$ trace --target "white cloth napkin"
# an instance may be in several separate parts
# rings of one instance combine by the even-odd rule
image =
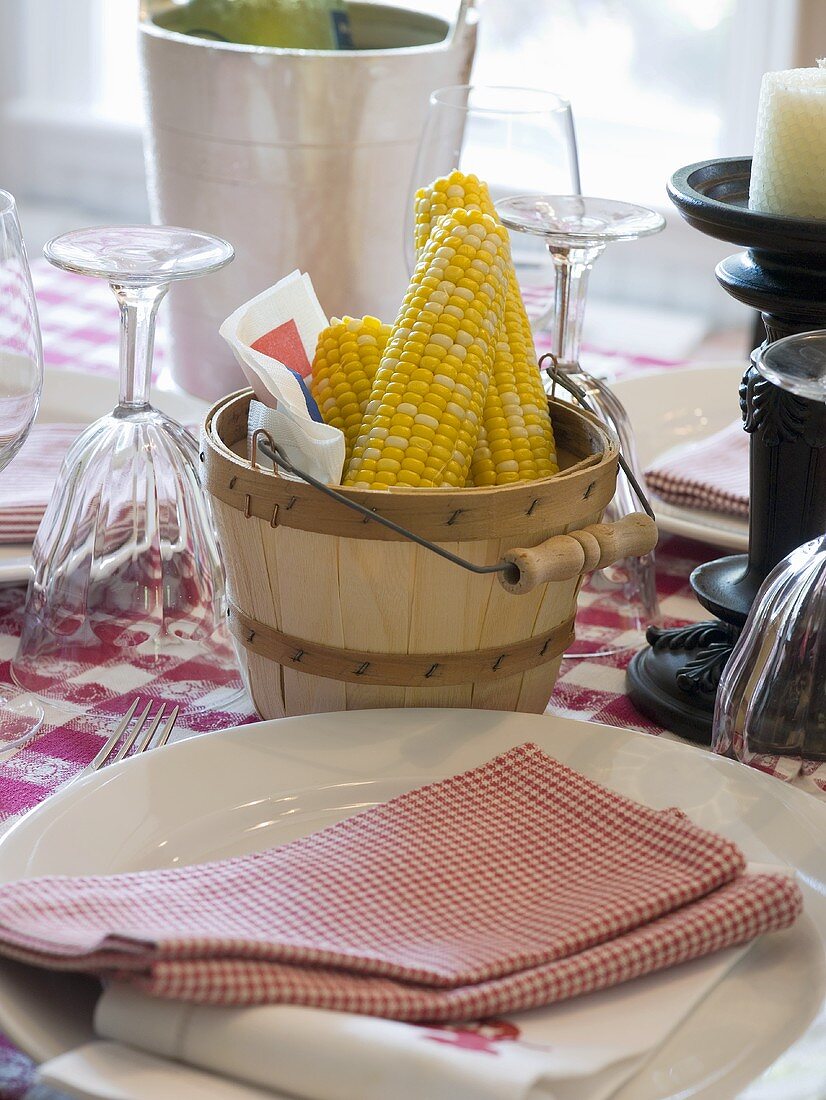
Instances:
[[[723,977],[748,948],[732,949],[559,1005],[477,1025],[428,1026],[302,1007],[217,1008],[158,1001],[126,985],[112,984],[98,1003],[94,1023],[98,1035],[247,1084],[314,1100],[496,1100],[605,1100],[637,1071],[666,1038]],[[53,1065],[48,1080],[63,1084]]]
[[[660,455],[645,472],[648,486],[666,502],[683,507],[714,511],[740,516],[748,516],[749,500],[749,437],[739,420],[703,440],[682,444]]]
[[[266,428],[296,466],[327,483],[340,484],[345,454],[344,435],[340,430],[323,423],[303,380],[309,375],[319,333],[327,326],[327,319],[319,304],[308,275],[295,271],[240,307],[222,323],[219,332],[230,346],[257,398],[250,412],[249,439],[257,428]],[[272,468],[272,462],[260,453],[255,457],[263,468]]]

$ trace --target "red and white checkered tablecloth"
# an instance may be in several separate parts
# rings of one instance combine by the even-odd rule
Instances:
[[[234,675],[205,684],[186,662],[170,663],[161,676],[135,665],[124,666],[113,659],[88,671],[67,687],[76,708],[70,713],[49,707],[44,731],[28,746],[0,759],[0,827],[32,808],[92,758],[103,737],[135,695],[183,706],[176,732],[178,737],[204,733],[255,719]],[[39,261],[32,265],[38,299],[46,365],[108,375],[118,371],[118,316],[115,301],[105,283],[62,273]],[[658,734],[665,732],[637,713],[625,693],[624,675],[630,652],[596,660],[564,662],[548,712]],[[658,589],[662,612],[668,622],[675,624],[705,618],[687,583],[694,566],[719,555],[715,548],[678,537],[662,538],[657,557]],[[15,650],[25,593],[22,587],[0,588],[0,685],[9,684],[9,662]],[[34,1072],[30,1061],[0,1036],[0,1100],[22,1100],[33,1086]],[[582,599],[576,627],[580,638],[614,638],[618,620],[608,599],[591,596]],[[786,779],[810,791],[826,796],[826,765],[804,765],[792,760],[782,762]],[[650,358],[633,360],[604,353],[591,353],[603,368],[608,362],[618,377],[632,372],[668,369],[673,364]],[[156,375],[163,373],[166,342],[161,321],[156,344]],[[540,290],[532,298],[547,295]]]

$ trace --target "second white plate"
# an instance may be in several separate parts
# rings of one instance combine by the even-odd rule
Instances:
[[[618,382],[611,387],[627,409],[634,428],[640,461],[644,470],[661,454],[680,444],[700,440],[720,430],[739,417],[738,387],[745,368],[740,362],[663,370]],[[677,507],[655,498],[653,505],[660,531],[682,535],[742,553],[748,549],[748,524],[745,519],[714,512]]]

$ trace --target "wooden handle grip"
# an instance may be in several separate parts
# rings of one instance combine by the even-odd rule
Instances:
[[[503,556],[511,568],[498,574],[504,589],[515,594],[522,594],[530,591],[539,584],[572,579],[580,574],[603,568],[627,557],[644,555],[655,548],[658,536],[656,525],[650,517],[643,513],[632,513],[613,523],[597,524],[568,534],[555,536],[532,548],[513,548]]]

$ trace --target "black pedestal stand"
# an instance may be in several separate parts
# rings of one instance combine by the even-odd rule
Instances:
[[[826,406],[788,393],[763,379],[752,366],[745,374],[739,391],[744,430],[750,433],[749,554],[723,558],[696,568],[690,582],[699,601],[717,620],[674,629],[648,628],[648,646],[634,657],[626,675],[630,697],[637,707],[662,725],[697,742],[709,743],[717,687],[724,667],[763,579],[786,554],[801,544],[826,532]],[[716,278],[731,296],[761,312],[769,342],[790,334],[826,327],[826,222],[768,215],[747,209],[751,159],[722,159],[692,165],[676,172],[669,183],[669,196],[689,224],[711,236],[749,249],[719,263]]]

